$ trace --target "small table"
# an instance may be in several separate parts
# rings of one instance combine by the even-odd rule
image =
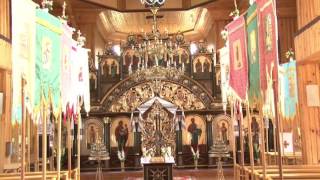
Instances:
[[[172,167],[173,163],[145,163],[144,165],[143,163],[144,175],[144,180],[172,180],[173,178],[172,171]]]

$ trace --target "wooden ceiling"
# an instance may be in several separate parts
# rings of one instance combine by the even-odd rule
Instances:
[[[140,4],[140,0],[65,0],[68,3],[67,12],[69,19],[71,25],[77,28],[84,24],[92,24],[94,28],[98,28],[104,39],[124,39],[128,33],[133,32],[150,31],[151,25],[151,20],[146,20],[145,16],[150,15],[149,10],[144,7]],[[188,31],[189,34],[187,34],[190,39],[201,38],[205,37],[211,28],[217,21],[226,20],[230,20],[229,13],[234,10],[234,0],[168,0],[158,13],[164,16],[159,22],[161,31],[168,29],[169,33],[174,33],[178,31]],[[277,10],[278,16],[283,18],[296,16],[296,0],[277,0]],[[54,14],[61,15],[61,5],[64,0],[55,0]],[[248,6],[248,0],[236,0],[239,8],[242,13]]]
[[[187,38],[197,38],[195,37],[201,38],[205,37],[208,32],[205,27],[208,23],[209,27],[212,23],[210,15],[206,8],[195,8],[190,10],[180,11],[167,11],[159,12],[158,16],[162,16],[157,21],[158,25],[158,29],[162,32],[169,31],[167,32],[172,33],[183,32]],[[103,25],[105,33],[110,34],[111,39],[117,38],[118,39],[125,39],[130,33],[134,33],[134,34],[147,32],[147,33],[152,31],[152,19],[147,19],[146,17],[151,15],[151,12],[130,12],[124,13],[112,10],[108,10],[99,14],[99,17]]]

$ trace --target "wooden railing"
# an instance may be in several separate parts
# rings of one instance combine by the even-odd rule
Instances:
[[[74,179],[72,180],[77,180],[78,176],[78,171],[79,170],[75,169],[71,171],[70,176],[68,171],[60,171],[60,179],[65,180]],[[0,173],[0,180],[16,180],[21,179],[21,173]],[[39,172],[26,172],[25,174],[25,178],[23,179],[34,180],[42,180],[42,173],[41,171]],[[58,172],[56,171],[48,171],[46,174],[47,180],[57,180],[58,174]]]
[[[320,166],[318,165],[292,165],[288,166],[284,166],[283,169],[283,179],[287,180],[291,180],[312,179],[320,179]],[[256,180],[276,180],[280,179],[279,171],[278,166],[268,166],[266,170],[266,176],[267,177],[263,178],[263,167],[261,166],[255,166],[254,168],[253,175],[253,179]],[[247,166],[241,167],[240,165],[236,165],[236,171],[235,175],[236,175],[235,179],[238,180],[250,180],[252,175],[252,172],[251,167]]]

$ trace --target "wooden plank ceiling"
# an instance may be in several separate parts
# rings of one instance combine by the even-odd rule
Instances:
[[[67,13],[69,16],[69,20],[71,25],[77,28],[82,24],[92,24],[96,26],[105,39],[112,40],[125,39],[128,34],[144,31],[150,32],[151,24],[151,20],[147,20],[145,16],[150,15],[149,10],[140,5],[140,0],[65,0],[68,4]],[[198,39],[205,38],[213,25],[218,21],[222,21],[231,20],[229,16],[230,12],[234,10],[234,0],[167,0],[166,4],[159,13],[163,18],[159,22],[160,31],[163,32],[166,28],[171,33],[175,33],[178,31],[186,31],[186,39]],[[283,18],[296,17],[296,7],[295,0],[277,0],[277,8],[278,16]],[[63,0],[57,0],[55,2],[54,15],[61,15],[61,6]],[[248,6],[248,0],[237,0],[238,6],[242,13]]]

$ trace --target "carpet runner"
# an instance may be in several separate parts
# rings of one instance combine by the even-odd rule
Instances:
[[[187,176],[183,177],[174,177],[173,180],[196,180],[196,178],[191,176]],[[127,178],[124,180],[143,180],[143,178]]]

